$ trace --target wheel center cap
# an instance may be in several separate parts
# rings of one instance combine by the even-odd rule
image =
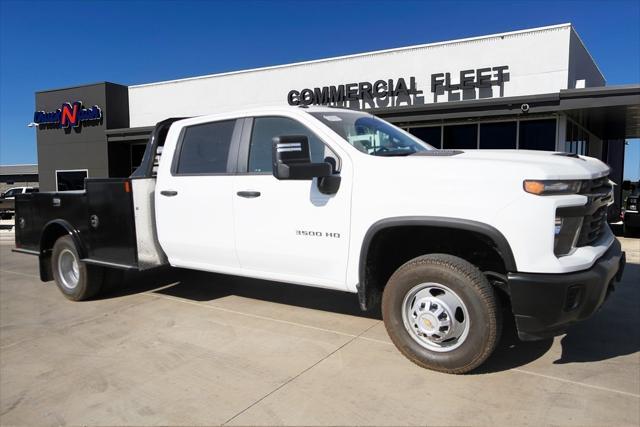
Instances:
[[[428,313],[421,315],[419,321],[420,327],[427,332],[430,333],[434,332],[438,327],[438,322],[436,318],[432,314]]]

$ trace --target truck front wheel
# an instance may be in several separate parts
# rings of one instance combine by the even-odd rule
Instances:
[[[51,259],[52,266],[52,270],[56,284],[65,297],[74,301],[79,301],[86,300],[94,296],[100,291],[103,280],[103,268],[88,265],[80,260],[76,247],[72,238],[69,235],[58,238],[53,247]]]
[[[495,291],[480,270],[461,258],[444,254],[435,254],[414,258],[397,269],[389,280],[383,292],[382,311],[385,326],[393,342],[404,355],[419,366],[438,371],[459,374],[469,372],[483,363],[493,351],[499,339],[501,331],[501,313]]]

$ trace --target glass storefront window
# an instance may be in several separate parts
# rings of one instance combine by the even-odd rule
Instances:
[[[517,124],[514,120],[509,122],[480,123],[480,149],[517,149]]]
[[[441,148],[441,126],[433,126],[429,127],[425,127],[411,128],[408,131],[413,135],[417,137],[423,141],[437,148]]]
[[[478,128],[477,124],[470,124],[468,125],[462,125],[444,126],[443,145],[444,149],[477,149],[477,134]]]
[[[456,124],[440,126],[432,126],[409,128],[410,133],[433,146],[445,149],[521,149],[551,151],[556,151],[556,137],[557,121],[554,117],[547,119],[532,119],[492,122],[481,122],[477,124]],[[579,140],[573,144],[573,150],[577,150],[578,154],[588,154],[588,137],[587,133],[582,133]],[[571,152],[571,135],[574,131],[569,121],[567,125],[566,150]],[[438,144],[442,140],[443,145]]]
[[[520,121],[519,138],[519,149],[550,151],[555,151],[556,137],[556,119],[544,119],[540,120],[524,120]]]
[[[570,120],[567,120],[564,151],[581,155],[588,155],[589,149],[589,134]]]

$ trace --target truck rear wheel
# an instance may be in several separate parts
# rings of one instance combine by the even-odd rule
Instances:
[[[414,258],[397,269],[389,280],[383,292],[382,311],[385,326],[393,342],[404,355],[419,366],[438,371],[457,374],[469,372],[483,363],[493,351],[500,337],[502,322],[497,295],[485,276],[475,266],[458,257],[442,254],[435,254]]]
[[[56,284],[65,297],[74,301],[79,301],[86,300],[94,296],[100,291],[103,280],[103,269],[99,267],[88,265],[80,260],[77,249],[71,236],[66,235],[58,238],[53,247],[51,261],[53,274]]]

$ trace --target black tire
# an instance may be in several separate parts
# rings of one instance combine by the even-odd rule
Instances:
[[[467,373],[481,365],[493,352],[499,340],[502,327],[502,317],[498,297],[493,288],[481,271],[467,261],[454,256],[443,254],[435,254],[417,257],[404,264],[393,273],[384,290],[382,301],[382,313],[386,329],[397,348],[411,361],[422,367],[442,372],[457,374]],[[405,309],[405,296],[422,283],[433,283],[443,285],[453,292],[464,305],[468,314],[468,327],[466,337],[461,339],[458,347],[448,351],[434,351],[419,343],[405,325],[402,314]]]
[[[53,247],[51,259],[52,272],[57,286],[66,298],[75,301],[81,301],[89,299],[98,294],[102,287],[104,272],[102,268],[95,266],[88,265],[80,260],[77,249],[71,236],[66,235],[58,238]],[[76,286],[71,287],[66,285],[60,265],[61,265],[60,259],[63,253],[68,253],[64,256],[69,258],[69,252],[74,256],[77,263],[78,277]]]
[[[104,273],[101,291],[103,294],[107,293],[111,293],[120,289],[124,287],[127,281],[127,275],[124,269],[110,268],[105,268]]]

